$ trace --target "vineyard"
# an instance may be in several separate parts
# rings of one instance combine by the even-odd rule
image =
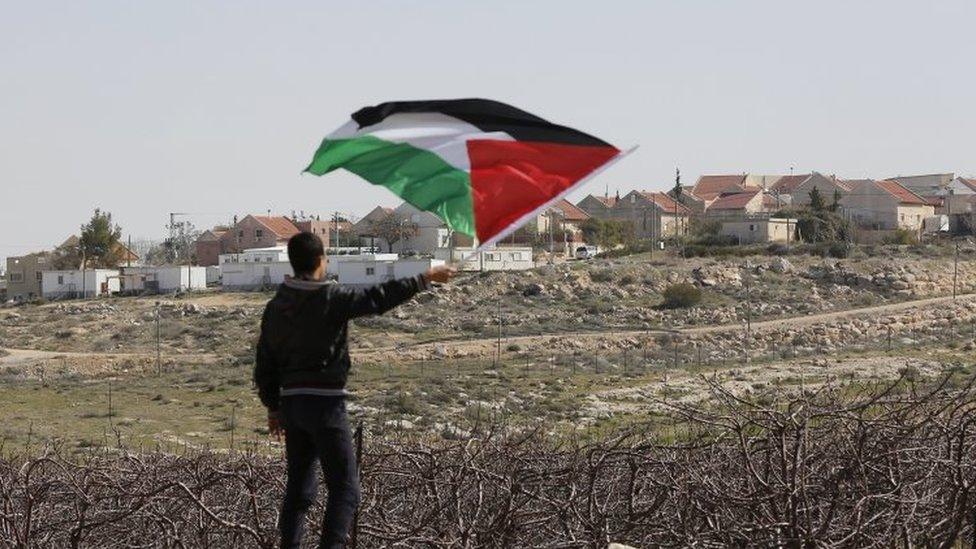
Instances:
[[[637,429],[597,439],[553,438],[536,429],[514,430],[498,423],[475,439],[453,443],[415,437],[365,437],[362,446],[363,503],[357,529],[358,547],[603,547],[612,541],[637,546],[739,546],[794,547],[833,546],[970,547],[976,545],[976,392],[972,376],[948,375],[936,384],[916,385],[908,373],[892,384],[824,384],[768,402],[744,399],[705,377],[715,404],[704,410],[658,400],[670,412]],[[116,447],[72,453],[51,446],[7,455],[0,460],[0,545],[75,547],[273,547],[276,542],[276,506],[284,486],[283,460],[252,452],[132,452]]]

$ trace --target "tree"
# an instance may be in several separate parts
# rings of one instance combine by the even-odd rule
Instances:
[[[798,215],[797,226],[797,234],[802,241],[815,243],[820,242],[847,242],[851,240],[852,233],[849,222],[836,213],[828,210],[815,211],[811,210],[802,212]]]
[[[172,257],[171,250],[165,242],[154,243],[146,249],[142,255],[143,260],[145,264],[155,266],[165,265],[172,263]]]
[[[679,203],[684,203],[683,190],[680,181],[680,170],[676,169],[675,185],[673,189],[674,200]]]
[[[633,240],[634,230],[633,225],[629,222],[621,220],[607,220],[596,218],[589,218],[582,224],[581,229],[586,242],[595,244],[604,249],[610,249],[616,246],[629,243]]]
[[[840,208],[840,201],[842,196],[839,190],[835,188],[833,195],[832,202],[829,208],[830,212],[837,212]]]
[[[111,213],[102,211],[96,208],[92,217],[88,223],[81,226],[81,233],[78,244],[81,268],[100,267],[112,268],[117,266],[122,259],[124,247],[120,243],[122,231],[118,225],[113,224]]]
[[[386,241],[388,246],[388,251],[392,253],[394,244],[401,241],[415,237],[419,232],[419,226],[405,217],[400,215],[395,212],[392,212],[371,223],[371,232],[373,236],[380,238]]]
[[[195,243],[201,234],[189,220],[173,221],[171,225],[167,227],[170,231],[170,236],[161,244],[162,248],[156,256],[156,260],[163,259],[164,264],[191,264],[195,262]]]
[[[810,202],[809,209],[815,212],[820,212],[825,210],[826,208],[825,202],[823,197],[819,190],[815,186],[809,193]]]

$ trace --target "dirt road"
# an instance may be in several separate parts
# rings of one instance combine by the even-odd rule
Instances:
[[[952,296],[942,296],[873,306],[799,316],[751,322],[752,330],[760,330],[765,327],[801,327],[846,318],[880,315],[907,310],[936,306],[953,301]],[[678,334],[691,335],[735,331],[742,330],[742,323],[692,327],[671,330],[661,329],[639,330],[619,330],[595,332],[571,332],[576,340],[591,340],[609,337],[624,338],[652,335]],[[365,357],[378,354],[408,350],[412,348],[449,347],[474,351],[497,345],[497,338],[453,339],[440,340],[355,350],[353,354]],[[520,336],[505,336],[504,345],[517,344],[528,347],[553,344],[566,335],[566,333]],[[976,300],[976,294],[965,294],[957,297],[958,301]]]
[[[765,327],[804,326],[845,318],[885,314],[913,309],[938,306],[953,301],[951,295],[830,312],[752,322],[752,329],[759,330]],[[366,358],[413,349],[429,349],[433,347],[460,349],[473,352],[491,350],[497,343],[496,338],[475,338],[471,339],[452,338],[446,339],[354,350],[354,356]],[[42,351],[23,349],[4,349],[10,354],[0,357],[0,367],[63,358],[102,358],[108,360],[131,358],[147,358],[150,354],[124,353],[78,353]],[[671,330],[661,329],[639,330],[618,330],[595,332],[571,332],[576,340],[592,340],[610,337],[621,338],[651,335],[680,334],[692,335],[742,330],[742,323],[692,327]],[[527,348],[556,344],[567,333],[518,336],[509,335],[504,338],[505,345],[518,344]],[[164,359],[175,358],[198,360],[216,360],[218,356],[211,354],[176,354],[163,356]],[[961,301],[976,299],[976,294],[964,294],[956,298]]]

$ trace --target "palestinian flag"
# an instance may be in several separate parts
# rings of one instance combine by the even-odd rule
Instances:
[[[482,99],[389,102],[364,108],[353,114],[350,121],[325,138],[306,171],[320,176],[341,167],[374,184],[384,186],[415,207],[434,213],[455,231],[476,237],[483,246],[493,244],[555,202],[620,155],[621,151],[606,142],[577,130],[555,124],[504,103]]]

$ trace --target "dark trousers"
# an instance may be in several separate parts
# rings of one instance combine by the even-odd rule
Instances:
[[[328,492],[327,503],[319,547],[328,548],[343,547],[349,536],[355,512],[360,500],[360,488],[354,447],[346,410],[345,398],[304,395],[282,397],[280,415],[286,434],[287,478],[286,491],[279,522],[283,548],[301,547],[306,512],[315,502],[318,484],[315,462],[320,462]]]

